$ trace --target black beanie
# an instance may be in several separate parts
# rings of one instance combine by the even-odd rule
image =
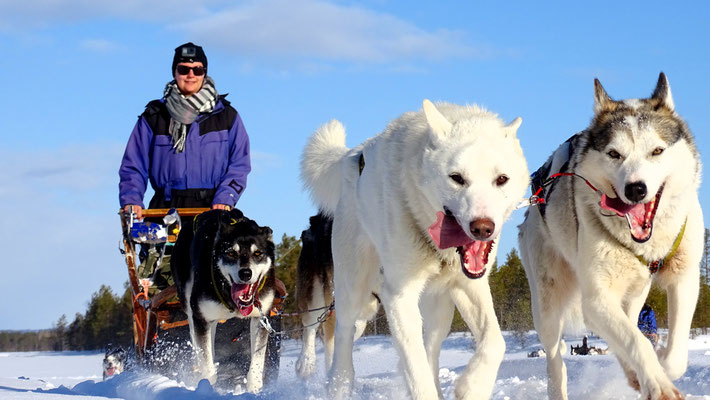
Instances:
[[[178,63],[201,62],[206,71],[208,65],[206,56],[201,46],[197,46],[191,42],[188,42],[176,48],[172,64],[171,76],[175,74],[175,70]]]

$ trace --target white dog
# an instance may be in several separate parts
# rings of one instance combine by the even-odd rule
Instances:
[[[497,371],[505,351],[505,344],[494,312],[487,275],[487,267],[493,263],[496,251],[493,242],[525,191],[529,180],[527,165],[516,136],[520,117],[507,126],[494,114],[474,106],[463,106],[441,103],[436,106],[425,99],[422,112],[409,112],[390,123],[383,133],[352,149],[345,148],[345,130],[338,120],[325,124],[310,139],[302,157],[302,177],[320,207],[334,216],[332,243],[336,305],[335,353],[329,383],[331,396],[338,399],[349,396],[354,375],[352,353],[357,320],[369,318],[376,309],[379,296],[385,309],[393,339],[399,353],[404,376],[412,399],[430,400],[442,396],[438,381],[438,360],[441,343],[448,334],[455,305],[475,335],[478,349],[456,385],[456,398],[487,398],[491,395]]]
[[[671,381],[681,376],[687,368],[688,335],[699,287],[699,263],[702,251],[704,224],[697,193],[700,180],[700,159],[688,127],[675,112],[669,85],[662,72],[652,98],[614,101],[606,94],[599,81],[595,81],[595,115],[589,127],[561,146],[533,178],[533,184],[542,182],[558,171],[580,175],[556,178],[543,193],[547,205],[529,210],[519,232],[520,248],[532,294],[535,326],[547,353],[548,371],[548,392],[551,399],[566,399],[566,371],[561,355],[566,346],[561,338],[565,324],[564,315],[579,315],[580,306],[586,325],[606,340],[619,361],[633,387],[640,389],[643,399],[674,399],[682,397]],[[669,336],[667,347],[661,348],[657,357],[651,343],[637,327],[637,319],[653,279],[668,292]]]

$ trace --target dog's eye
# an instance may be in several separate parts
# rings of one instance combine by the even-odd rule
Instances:
[[[619,153],[615,150],[611,149],[607,154],[610,158],[615,159],[620,159],[621,157],[620,153]]]
[[[453,180],[453,181],[460,185],[464,185],[466,183],[463,177],[458,173],[453,173],[448,176]]]
[[[508,182],[509,178],[509,177],[503,174],[499,175],[501,176],[498,176],[495,182],[497,186],[502,186],[506,184]]]
[[[238,252],[232,249],[231,249],[226,253],[228,257],[234,258],[238,258]]]
[[[263,254],[263,252],[259,250],[257,250],[253,252],[253,255],[256,257],[261,257]]]
[[[656,156],[662,154],[664,150],[665,149],[661,147],[657,147],[657,148],[653,150],[652,155],[652,156]]]

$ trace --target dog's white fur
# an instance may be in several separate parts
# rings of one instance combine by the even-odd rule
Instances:
[[[349,150],[345,145],[345,130],[335,119],[321,127],[310,139],[302,157],[302,177],[320,208],[334,215],[333,238],[334,277],[337,316],[333,365],[330,372],[329,388],[332,398],[349,397],[354,374],[352,351],[356,320],[370,318],[378,307],[373,293],[379,294],[386,312],[393,339],[401,359],[400,363],[411,398],[429,400],[441,397],[438,379],[438,360],[441,343],[448,334],[455,305],[475,335],[478,349],[455,386],[456,398],[487,398],[491,395],[497,371],[505,351],[505,344],[494,312],[487,275],[473,281],[463,274],[456,249],[438,250],[427,232],[438,212],[448,207],[468,236],[472,237],[469,222],[486,216],[496,223],[491,239],[497,238],[501,227],[525,192],[529,179],[527,166],[516,135],[521,119],[506,125],[494,114],[474,106],[462,106],[440,103],[435,106],[425,99],[423,111],[406,113],[388,125],[384,132]],[[465,185],[458,184],[449,176],[458,172],[466,181]],[[503,173],[509,177],[507,184],[499,186],[494,183]],[[364,168],[359,176],[359,161],[362,153]],[[494,245],[487,266],[495,261]]]
[[[582,133],[581,140],[570,160],[570,166],[608,196],[615,197],[613,185],[622,197],[624,186],[631,182],[645,182],[651,195],[666,183],[657,209],[651,238],[645,244],[632,241],[625,218],[600,216],[600,197],[579,178],[563,177],[548,199],[545,221],[537,209],[530,209],[520,229],[520,251],[530,285],[535,326],[547,353],[548,371],[548,392],[551,399],[567,399],[567,378],[562,356],[565,346],[561,336],[566,325],[561,315],[583,315],[586,325],[606,340],[621,364],[632,386],[640,390],[642,399],[673,399],[681,397],[671,380],[679,378],[687,368],[688,333],[698,294],[699,265],[703,238],[703,217],[697,195],[700,178],[699,157],[691,139],[667,143],[656,130],[658,122],[638,120],[640,99],[621,102],[633,110],[624,120],[623,128],[610,131],[608,144],[603,151],[582,149],[589,139],[589,130]],[[653,279],[668,292],[669,340],[656,355],[650,341],[637,329],[637,319]],[[638,261],[636,254],[653,261],[668,255],[686,218],[688,222],[676,256],[652,277],[647,266]],[[655,96],[670,117],[677,117],[665,75],[661,75]],[[600,116],[612,101],[598,84],[595,100],[595,119]],[[608,155],[611,148],[624,156],[618,161]],[[658,146],[666,149],[659,155],[651,155]]]

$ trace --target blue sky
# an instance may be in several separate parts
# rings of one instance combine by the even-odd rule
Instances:
[[[537,168],[560,142],[587,126],[592,116],[593,78],[599,78],[612,98],[648,97],[661,70],[668,75],[678,113],[688,121],[702,155],[709,153],[710,67],[707,16],[710,10],[708,2],[528,2],[435,2],[284,0],[238,1],[219,0],[87,1],[0,0],[0,43],[4,95],[0,97],[0,208],[4,213],[0,238],[3,277],[0,281],[0,329],[47,329],[64,313],[72,321],[76,312],[83,312],[92,293],[105,283],[120,292],[127,277],[124,262],[117,249],[120,237],[117,192],[117,170],[130,131],[147,101],[160,97],[168,80],[174,47],[189,40],[204,46],[215,83],[241,114],[251,139],[253,171],[238,207],[261,224],[271,226],[278,240],[284,233],[298,237],[315,209],[298,180],[300,153],[308,137],[321,124],[336,117],[347,127],[349,147],[381,131],[389,121],[405,111],[420,109],[423,98],[460,103],[478,103],[500,114],[507,122],[520,115],[524,119],[518,134],[531,169]],[[500,258],[516,245],[517,226],[524,215],[519,210],[505,226],[500,242]],[[701,203],[708,203],[710,193],[704,184],[700,190]]]

